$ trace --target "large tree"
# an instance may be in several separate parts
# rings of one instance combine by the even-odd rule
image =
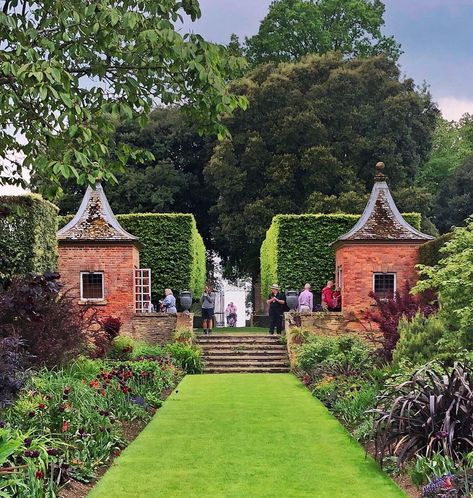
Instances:
[[[209,182],[218,190],[218,201],[212,211],[216,244],[228,267],[236,268],[239,273],[257,273],[260,244],[273,216],[278,213],[298,213],[306,211],[317,201],[313,193],[324,196],[344,196],[345,200],[365,195],[371,189],[375,163],[380,159],[386,163],[391,187],[396,190],[407,187],[415,177],[420,163],[425,160],[431,146],[431,138],[438,111],[426,89],[417,89],[411,79],[400,79],[399,69],[394,62],[382,56],[365,59],[346,60],[340,55],[310,56],[295,64],[264,65],[257,68],[245,78],[234,83],[233,90],[248,97],[250,104],[247,112],[237,112],[227,121],[233,140],[227,140],[217,146],[206,172]]]
[[[151,114],[148,122],[142,129],[137,123],[130,121],[118,125],[114,141],[150,152],[154,156],[146,161],[129,160],[125,171],[117,174],[118,184],[107,188],[107,196],[114,213],[165,212],[181,212],[192,213],[196,218],[199,230],[205,240],[207,248],[211,248],[209,209],[216,202],[215,191],[207,187],[203,174],[203,168],[210,159],[216,137],[199,134],[196,126],[183,111],[175,107],[155,109]],[[75,213],[83,196],[84,188],[71,180],[61,180],[62,193],[54,201],[58,206],[62,214]],[[37,175],[33,179],[34,190],[47,195],[51,183]]]
[[[386,6],[379,0],[274,0],[270,5],[268,13],[261,23],[257,34],[245,40],[244,51],[250,62],[255,65],[265,62],[295,61],[308,54],[315,53],[321,54],[331,51],[338,51],[348,57],[363,57],[384,54],[396,60],[401,53],[400,47],[393,38],[384,36],[381,31],[384,24],[383,16]],[[237,40],[233,37],[230,45],[236,54]]]
[[[114,145],[116,165],[108,157],[116,119],[136,119],[142,125],[151,108],[158,103],[186,105],[203,128],[225,136],[226,130],[220,118],[245,101],[226,91],[226,84],[234,69],[238,70],[244,61],[227,54],[223,47],[207,43],[199,35],[178,33],[175,26],[183,14],[195,19],[201,15],[197,0],[128,0],[115,2],[110,0],[79,1],[69,0],[2,0],[0,4],[0,80],[2,87],[0,100],[0,183],[24,184],[25,170],[41,171],[42,175],[54,179],[61,175],[67,178],[74,177],[81,184],[92,183],[97,179],[110,179],[133,152],[126,146]]]

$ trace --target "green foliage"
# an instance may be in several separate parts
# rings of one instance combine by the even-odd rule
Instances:
[[[24,196],[0,196],[0,281],[31,272],[43,273],[47,271],[55,271],[57,267],[57,243],[56,234],[58,227],[57,207],[43,199],[38,195],[33,194]]]
[[[268,294],[271,284],[276,282],[285,289],[301,289],[306,282],[311,283],[313,289],[322,289],[328,280],[334,278],[335,264],[335,250],[329,245],[340,236],[350,230],[360,217],[359,215],[341,214],[309,214],[307,215],[279,215],[275,216],[261,248],[261,286],[263,296]],[[403,214],[406,221],[419,230],[420,224],[420,215],[416,213]]]
[[[204,288],[206,277],[206,259],[205,248],[202,238],[197,230],[194,217],[189,214],[150,214],[133,214],[117,215],[117,219],[123,228],[137,237],[143,245],[140,251],[140,268],[151,268],[152,278],[152,292],[155,297],[163,295],[165,288],[171,288],[176,296],[183,290],[190,290],[198,297]],[[64,216],[59,218],[62,226],[72,217]]]
[[[194,343],[196,336],[196,335],[193,329],[185,328],[177,328],[173,333],[173,340],[177,342],[180,342],[190,344]]]
[[[376,398],[379,393],[379,387],[371,383],[365,383],[356,389],[348,391],[345,395],[336,400],[333,404],[331,409],[334,414],[339,418],[350,428],[354,428],[355,427],[366,419],[370,420],[371,417],[367,416],[366,411],[372,408],[375,404]]]
[[[427,266],[435,266],[443,256],[441,250],[447,242],[451,239],[452,235],[450,232],[441,236],[434,240],[428,242],[420,246],[419,251],[419,260],[420,264]]]
[[[132,338],[124,335],[120,335],[115,337],[111,343],[111,346],[107,353],[107,357],[111,359],[126,360],[131,359],[134,348],[135,342]]]
[[[450,334],[458,333],[460,339],[463,345],[470,349],[473,348],[473,218],[469,218],[465,227],[454,228],[451,238],[440,251],[442,257],[435,266],[420,266],[420,272],[421,278],[414,289],[414,293],[430,289],[434,289],[437,293],[440,305],[439,316],[443,319]]]
[[[448,335],[444,321],[436,315],[425,317],[422,313],[418,313],[415,317],[410,320],[402,317],[398,327],[400,337],[393,355],[393,359],[396,364],[407,361],[414,365],[421,365],[435,359],[446,358],[447,355],[458,351],[458,344],[451,344],[448,349],[445,340]]]
[[[346,0],[342,2],[335,0],[275,0],[270,5],[268,13],[261,23],[258,34],[246,39],[244,53],[254,65],[264,62],[294,61],[310,53],[324,53],[335,50],[349,57],[364,57],[384,53],[395,59],[401,54],[400,47],[393,38],[382,35],[381,28],[384,24],[383,16],[386,6],[379,0]],[[233,38],[234,52],[238,52]]]
[[[112,139],[117,119],[137,119],[141,126],[157,100],[165,105],[184,104],[201,126],[201,131],[208,130],[223,136],[228,132],[220,118],[236,108],[246,106],[246,100],[227,91],[225,82],[245,65],[245,60],[228,55],[224,47],[206,42],[197,34],[182,34],[175,28],[184,14],[194,20],[201,16],[197,0],[157,2],[150,0],[113,3],[108,0],[100,0],[90,3],[67,0],[59,3],[51,0],[25,1],[21,5],[16,1],[6,1],[0,14],[1,62],[0,80],[3,91],[0,106],[0,149],[25,155],[22,164],[12,156],[0,166],[0,182],[24,184],[22,171],[39,170],[53,181],[59,177],[75,178],[81,185],[103,179],[114,179],[114,173],[125,165],[129,157],[136,159],[139,155],[125,144],[113,144]],[[115,161],[110,159],[112,149]]]
[[[439,190],[435,207],[435,220],[438,227],[441,232],[449,231],[454,226],[464,226],[466,218],[473,214],[473,154],[464,159],[465,160],[442,185]]]
[[[174,363],[188,374],[195,374],[202,373],[203,369],[202,356],[202,352],[200,348],[179,342],[171,343],[166,346],[166,350],[170,353]]]
[[[417,88],[410,79],[403,80],[395,63],[383,57],[347,60],[340,55],[328,54],[323,56],[309,56],[296,63],[267,64],[258,67],[241,79],[232,84],[236,92],[246,94],[250,103],[247,112],[237,112],[226,122],[233,137],[218,144],[205,171],[209,184],[217,190],[218,200],[211,210],[215,243],[226,267],[237,275],[248,274],[255,276],[259,273],[258,258],[262,241],[273,217],[278,214],[302,214],[315,205],[314,191],[324,196],[343,196],[343,206],[356,197],[358,205],[362,206],[361,198],[372,189],[375,163],[380,159],[386,163],[390,186],[394,192],[412,185],[420,164],[427,156],[438,110],[426,91]]]
[[[414,465],[409,470],[409,475],[411,478],[413,483],[419,486],[431,481],[433,478],[443,476],[449,473],[455,473],[457,466],[455,462],[449,457],[439,453],[435,453],[428,457],[420,455],[417,455]]]

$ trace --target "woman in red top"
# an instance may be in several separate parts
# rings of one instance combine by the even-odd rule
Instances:
[[[325,309],[329,309],[329,310],[333,308],[333,289],[332,291],[333,285],[333,281],[328,281],[326,287],[323,288],[322,293],[322,307]]]

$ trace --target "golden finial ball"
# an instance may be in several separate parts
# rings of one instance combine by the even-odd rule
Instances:
[[[385,164],[382,162],[378,162],[376,165],[376,169],[379,171],[381,171],[385,168]]]

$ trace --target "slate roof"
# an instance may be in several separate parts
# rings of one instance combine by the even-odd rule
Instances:
[[[336,242],[351,241],[417,241],[424,242],[435,238],[417,230],[404,220],[395,204],[386,181],[386,177],[380,172],[384,167],[384,163],[378,163],[377,166],[378,171],[369,201],[360,219],[351,230],[338,238]]]
[[[79,209],[74,217],[70,222],[57,232],[58,241],[88,241],[121,242],[125,241],[138,242],[138,238],[125,231],[120,225],[111,209],[101,184],[97,183],[94,189],[89,186],[85,194]]]

